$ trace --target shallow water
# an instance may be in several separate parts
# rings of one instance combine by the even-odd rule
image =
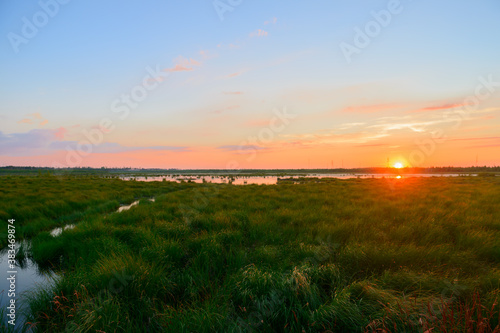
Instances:
[[[128,210],[134,206],[139,204],[139,201],[136,201],[130,204],[131,205],[126,205],[119,207],[117,211],[118,213],[124,211]]]
[[[135,201],[129,205],[124,205],[118,208],[117,212],[120,213],[120,212],[128,210],[134,206],[138,205],[140,201],[141,200],[136,200],[138,201]],[[147,200],[150,200],[148,201],[155,202],[155,198],[152,198]]]
[[[26,320],[27,307],[26,296],[33,295],[36,288],[50,288],[60,275],[51,270],[41,270],[37,263],[29,258],[25,258],[22,262],[17,261],[13,268],[9,266],[9,259],[8,246],[0,251],[0,269],[3,275],[0,282],[0,305],[2,309],[6,309],[10,302],[9,291],[10,283],[7,279],[10,275],[15,275],[15,290],[16,308],[16,321],[15,330],[20,331]],[[55,228],[49,232],[52,237],[58,237],[66,230],[76,228],[75,224],[69,224],[62,227]],[[134,206],[139,204],[139,200],[127,205],[122,206],[115,212],[119,213],[128,210]],[[17,252],[22,244],[25,249],[29,249],[31,243],[28,239],[16,244],[16,258]],[[8,318],[4,315],[1,320],[1,323],[7,325]],[[155,198],[149,199],[149,201],[155,202]]]
[[[41,271],[35,262],[28,258],[20,262],[16,261],[15,267],[10,267],[9,263],[8,252],[9,248],[4,248],[0,253],[0,267],[1,273],[0,290],[0,304],[1,308],[7,311],[6,307],[9,305],[11,297],[9,298],[10,288],[10,282],[6,279],[15,274],[15,297],[12,298],[16,300],[16,323],[15,327],[16,331],[20,331],[26,320],[25,314],[27,311],[26,296],[33,295],[36,288],[50,288],[56,280],[58,276],[55,272],[48,270]],[[8,319],[4,314],[1,320],[2,324],[6,324]],[[29,242],[23,241],[23,246],[29,246]],[[16,243],[16,252],[21,244]]]
[[[263,185],[275,185],[278,183],[278,179],[317,178],[332,178],[341,179],[364,178],[400,178],[423,177],[455,177],[465,175],[463,174],[454,174],[448,173],[446,174],[370,174],[317,174],[297,175],[275,176],[254,176],[232,175],[225,176],[215,175],[183,176],[175,176],[169,175],[152,177],[148,176],[139,176],[135,177],[125,176],[120,178],[124,180],[131,180],[151,182],[152,181],[173,181],[179,183],[182,181],[188,182],[189,181],[197,183],[215,183],[219,184],[224,183],[231,183],[234,185],[248,185],[252,184]],[[475,174],[469,174],[472,176],[478,176]]]
[[[56,228],[54,229],[50,232],[51,236],[56,237],[62,234],[63,230],[73,229],[75,226],[74,224],[70,224],[63,227]]]

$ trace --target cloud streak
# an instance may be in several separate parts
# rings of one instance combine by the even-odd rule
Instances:
[[[232,73],[226,76],[226,78],[233,78],[238,76],[242,74],[241,72],[234,72],[236,73]]]
[[[83,142],[62,140],[67,130],[61,127],[60,129],[34,129],[28,132],[7,134],[0,132],[0,155],[11,156],[48,155],[58,151],[64,151],[71,150],[75,151],[86,150],[90,144],[88,141],[81,141]],[[183,152],[189,151],[189,148],[184,146],[140,146],[136,147],[130,146],[126,146],[116,143],[105,142],[97,145],[92,145],[92,153],[119,153],[146,150]]]
[[[442,105],[434,106],[427,107],[412,111],[413,112],[421,112],[438,111],[452,109],[465,106],[461,103],[456,103],[454,104],[446,104]]]
[[[42,127],[46,125],[49,121],[48,120],[43,118],[41,114],[38,112],[36,112],[34,113],[26,115],[29,117],[21,119],[16,123],[21,124],[38,124],[38,126]]]

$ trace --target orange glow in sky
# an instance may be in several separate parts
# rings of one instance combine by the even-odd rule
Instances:
[[[481,1],[480,5],[470,1],[402,2],[398,6],[403,13],[386,25],[371,16],[383,12],[391,1],[321,1],[313,7],[307,2],[246,1],[242,6],[233,5],[239,1],[206,1],[194,10],[190,3],[181,1],[127,2],[126,6],[117,0],[83,3],[81,10],[62,10],[35,38],[25,36],[24,17],[33,17],[31,2],[11,1],[7,10],[0,10],[0,35],[5,37],[0,59],[2,66],[0,80],[0,166],[118,167],[200,169],[307,169],[385,167],[397,168],[455,166],[459,167],[500,165],[500,43],[494,43],[500,30],[498,0]],[[225,3],[224,15],[214,9],[212,3]],[[114,11],[120,7],[120,15],[103,15]],[[183,24],[190,28],[178,29]]]

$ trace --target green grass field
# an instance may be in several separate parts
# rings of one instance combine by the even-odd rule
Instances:
[[[18,236],[32,239],[31,257],[41,266],[57,269],[62,276],[53,290],[41,290],[30,297],[31,321],[38,332],[389,332],[494,332],[499,332],[500,314],[496,299],[500,296],[500,177],[479,177],[328,180],[270,186],[249,185],[245,186],[159,182],[146,183],[94,177],[0,176],[0,213],[5,229],[1,239],[6,245],[7,219],[15,218],[19,226]],[[69,223],[77,224],[75,229],[64,231],[60,237],[50,237],[49,229]],[[142,198],[140,204],[127,211],[114,213],[118,206]],[[146,199],[156,197],[154,204]]]

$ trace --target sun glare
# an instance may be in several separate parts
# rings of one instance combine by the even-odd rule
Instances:
[[[399,169],[404,167],[402,163],[400,162],[398,162],[394,164],[394,168],[395,168]]]

